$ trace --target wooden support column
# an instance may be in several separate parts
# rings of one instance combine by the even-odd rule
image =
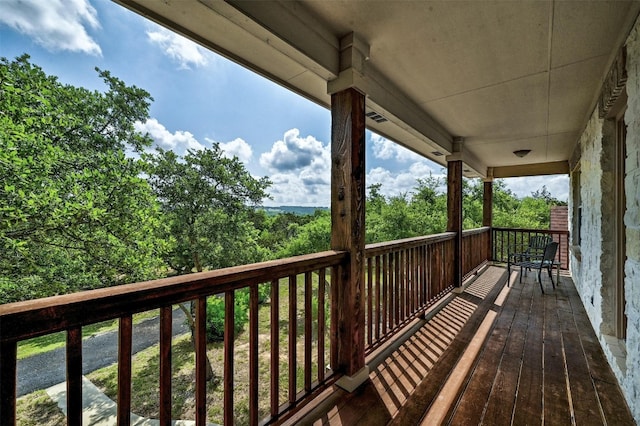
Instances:
[[[493,197],[493,181],[490,177],[484,180],[483,193],[483,221],[482,225],[486,227],[492,227],[492,219],[493,211],[492,213]],[[487,252],[488,260],[493,260],[493,239],[492,237],[494,232],[490,229],[489,234]]]
[[[364,288],[365,202],[365,95],[352,88],[348,88],[332,95],[332,137],[331,206],[332,228],[331,249],[349,251],[349,264],[339,270],[343,271],[337,281],[332,282],[332,323],[333,359],[336,364],[331,366],[346,375],[345,383],[339,385],[350,391],[354,389],[368,377],[368,370],[365,366]]]
[[[447,202],[448,220],[447,231],[452,232],[456,232],[453,263],[454,267],[454,287],[461,287],[462,283],[462,224],[463,220],[462,213],[462,161],[460,160],[448,161],[447,188]]]

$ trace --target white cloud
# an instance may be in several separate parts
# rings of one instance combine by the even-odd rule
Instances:
[[[224,154],[227,158],[231,158],[236,157],[244,164],[248,164],[252,158],[253,152],[252,148],[247,142],[240,138],[237,138],[232,141],[224,143],[219,143],[219,146],[222,150]],[[206,139],[208,142],[215,143],[213,140]]]
[[[263,153],[260,158],[260,164],[267,169],[274,171],[288,171],[299,170],[310,167],[315,169],[322,168],[330,164],[330,147],[324,145],[314,137],[310,135],[304,138],[300,137],[300,133],[298,129],[294,128],[285,132],[283,140],[275,142],[270,152]]]
[[[326,183],[322,183],[320,178],[317,182],[311,182],[298,175],[290,173],[283,174],[279,173],[268,176],[272,182],[269,192],[272,197],[267,203],[269,205],[291,205],[314,206],[330,206],[330,177],[326,175]]]
[[[168,56],[179,64],[181,69],[189,69],[193,66],[197,67],[204,66],[208,63],[206,52],[202,47],[178,34],[160,27],[153,31],[147,31],[147,35],[152,44],[159,46],[164,52]]]
[[[277,205],[329,206],[330,202],[330,180],[331,166],[329,145],[325,145],[312,136],[300,137],[300,131],[294,128],[285,132],[283,140],[276,141],[269,152],[263,153],[260,157],[260,164],[271,172],[270,178],[273,183],[269,191],[273,198],[270,204]]]
[[[371,137],[371,141],[373,144],[373,153],[376,158],[387,160],[395,160],[399,162],[405,163],[413,161],[420,161],[425,158],[405,148],[400,145],[372,132]]]
[[[377,167],[370,169],[366,176],[366,185],[368,187],[374,184],[381,184],[380,193],[387,197],[412,193],[417,184],[417,179],[421,178],[424,179],[429,177],[430,175],[436,178],[446,179],[446,175],[441,174],[431,165],[424,160],[410,164],[409,168],[398,173],[394,173],[389,170],[382,167]]]
[[[204,147],[201,143],[197,141],[193,134],[187,131],[177,131],[174,133],[169,132],[164,126],[155,119],[151,118],[144,123],[138,122],[135,123],[135,129],[142,133],[148,133],[150,137],[154,140],[155,144],[166,150],[173,150],[180,154],[182,154],[186,149],[199,150],[203,149]]]
[[[88,33],[85,26],[95,29],[100,28],[96,11],[87,0],[0,0],[0,22],[1,22],[32,38],[35,42],[52,51],[58,51],[65,50],[101,56],[101,48]]]
[[[550,195],[561,201],[568,201],[569,191],[569,175],[553,175],[551,176],[537,176],[510,178],[503,179],[509,189],[518,197],[524,197],[531,196],[533,192],[540,190],[545,185]]]

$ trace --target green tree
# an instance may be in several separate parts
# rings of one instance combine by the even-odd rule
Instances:
[[[252,205],[260,203],[267,195],[265,191],[270,183],[266,178],[254,179],[237,158],[226,158],[218,145],[214,144],[212,148],[197,151],[189,150],[182,158],[173,152],[158,148],[155,154],[146,154],[148,179],[160,202],[167,222],[167,239],[173,243],[165,259],[168,265],[180,275],[194,271],[201,272],[206,268],[213,269],[261,260],[266,256],[257,243],[258,232],[247,218],[253,209]],[[181,303],[180,308],[185,312],[193,337],[195,332],[194,303],[188,308]],[[210,301],[208,311],[211,324],[215,323],[215,312],[220,312],[218,301]],[[213,371],[207,358],[207,380],[213,379]],[[245,305],[235,305],[239,310]]]
[[[218,145],[214,144],[212,148],[195,151],[189,150],[182,158],[173,152],[157,148],[156,153],[143,155],[148,163],[148,179],[160,202],[167,221],[168,239],[172,239],[173,245],[166,258],[167,264],[179,274],[231,266],[263,260],[265,253],[258,243],[258,233],[249,218],[254,206],[267,197],[266,190],[270,184],[267,178],[254,179],[237,158],[226,158]]]
[[[447,225],[447,198],[445,190],[446,186],[444,180],[430,176],[427,178],[421,178],[417,179],[414,189],[410,207],[412,211],[412,219],[414,232],[414,236],[418,236],[427,235],[444,232]]]
[[[255,228],[259,231],[259,243],[266,251],[269,258],[277,258],[282,256],[282,252],[292,239],[296,238],[302,226],[316,219],[319,215],[324,214],[322,210],[317,210],[314,215],[303,215],[290,212],[283,212],[269,217],[264,210],[256,209],[254,212],[249,214],[249,220],[253,223]]]
[[[302,225],[296,225],[295,235],[291,238],[287,240],[286,244],[277,252],[276,257],[280,258],[325,251],[330,249],[331,239],[331,215],[329,211],[323,211],[317,210],[312,220]]]
[[[28,55],[23,55],[14,61],[0,58],[0,273],[3,282],[19,286],[23,279],[44,283],[18,298],[39,297],[155,277],[160,271],[160,253],[165,245],[157,236],[161,225],[158,206],[148,184],[140,175],[143,169],[141,161],[125,156],[125,151],[139,151],[150,144],[150,140],[135,131],[133,122],[146,119],[151,98],[147,92],[134,86],[129,87],[106,71],[96,70],[108,88],[104,93],[62,84],[53,76],[46,75],[42,69],[30,63]]]

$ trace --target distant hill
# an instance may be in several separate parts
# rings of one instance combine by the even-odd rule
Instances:
[[[268,215],[275,215],[283,213],[293,213],[299,215],[313,215],[316,210],[329,210],[329,207],[318,207],[296,206],[280,206],[274,207],[270,206],[268,207],[262,206],[257,208],[260,210],[264,210]]]

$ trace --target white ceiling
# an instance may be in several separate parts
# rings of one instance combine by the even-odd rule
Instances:
[[[371,129],[442,164],[454,149],[453,138],[465,138],[458,156],[465,161],[468,174],[486,176],[488,168],[528,164],[550,164],[549,171],[557,170],[557,164],[568,160],[584,127],[596,104],[602,83],[640,10],[640,1],[313,1],[119,0],[124,5],[325,106],[330,104],[329,89],[339,89],[354,84],[367,93],[367,107],[383,115],[389,121],[382,123],[366,120]],[[351,33],[367,59],[352,72],[340,62],[340,45]],[[517,149],[531,149],[531,154],[521,159],[511,153]],[[444,156],[433,156],[434,151],[443,152]]]

